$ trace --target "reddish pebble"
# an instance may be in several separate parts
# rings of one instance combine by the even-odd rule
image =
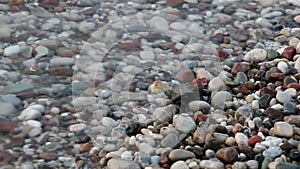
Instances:
[[[291,83],[287,85],[286,88],[293,88],[297,90],[298,91],[300,91],[300,84],[296,83]]]
[[[238,132],[242,132],[243,131],[243,127],[240,123],[236,123],[232,131],[234,134]]]
[[[93,145],[89,143],[84,143],[86,144],[81,144],[80,148],[79,149],[80,152],[86,152],[90,151],[93,146]]]
[[[0,132],[12,132],[19,126],[17,124],[10,122],[0,122]]]
[[[167,0],[166,3],[167,6],[173,7],[177,7],[181,6],[184,2],[183,0]]]
[[[248,141],[248,143],[250,146],[254,146],[257,142],[261,142],[262,140],[263,139],[259,136],[255,135],[256,136],[252,136]]]
[[[228,53],[222,50],[217,50],[216,52],[219,57],[222,58],[226,58],[230,55]]]
[[[236,62],[233,66],[233,67],[231,71],[232,74],[235,75],[239,72],[244,72],[250,68],[251,67],[247,64],[239,62]]]
[[[48,161],[53,160],[54,160],[58,158],[58,154],[53,152],[54,153],[50,152],[52,153],[48,152],[43,152],[45,153],[42,153],[38,156],[41,158],[45,160],[50,160]]]
[[[203,89],[207,87],[208,85],[208,80],[205,78],[196,78],[198,79],[194,79],[191,84],[192,89],[193,88],[197,88],[197,87],[201,89]]]
[[[194,73],[190,70],[183,70],[179,72],[176,74],[176,79],[181,82],[186,83],[186,82],[190,82],[195,79]]]
[[[17,94],[17,96],[21,99],[35,98],[37,94],[35,94],[37,93],[32,90],[29,91],[25,91]]]
[[[23,146],[25,139],[22,137],[14,137],[11,139],[11,143],[10,144],[12,147]]]
[[[242,86],[238,86],[238,92],[245,94],[249,94],[250,92],[246,86],[244,85],[240,85]]]
[[[276,80],[283,80],[285,78],[285,74],[283,73],[271,73],[270,76],[271,79]]]
[[[195,122],[198,123],[202,121],[207,121],[205,120],[209,117],[207,115],[203,114],[199,114],[195,115],[196,117],[195,118]]]
[[[296,54],[296,49],[294,47],[290,46],[288,47],[286,47],[281,55],[282,57],[288,59],[289,60],[293,60],[293,58]]]
[[[43,0],[39,2],[39,6],[42,7],[46,7],[46,8],[58,6],[59,2],[59,0]]]
[[[125,43],[121,43],[117,45],[117,47],[123,50],[128,51],[134,51],[141,50],[141,46],[140,45],[136,43],[124,42]]]
[[[59,13],[64,11],[65,10],[64,7],[60,6],[58,6],[54,8],[54,12],[58,12]]]

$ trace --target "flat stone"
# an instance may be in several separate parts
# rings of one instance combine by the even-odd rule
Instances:
[[[18,112],[18,111],[12,103],[6,102],[0,102],[0,106],[2,110],[0,112],[0,116],[9,117],[11,117],[17,114]]]
[[[235,162],[232,166],[232,169],[248,169],[247,164],[244,162],[240,162],[239,161]]]
[[[279,102],[285,104],[283,103],[291,102],[291,98],[292,99],[290,94],[284,91],[277,91],[276,98]]]
[[[162,143],[160,143],[162,147],[170,147],[172,148],[178,145],[180,141],[177,135],[178,134],[173,133],[169,133],[161,142]]]
[[[288,123],[284,122],[276,122],[274,125],[274,132],[277,136],[288,137],[292,137],[294,133],[293,130],[292,126]]]
[[[35,88],[35,86],[33,84],[29,83],[21,83],[19,84],[13,84],[6,86],[5,87],[5,93],[13,94],[14,93],[18,93],[30,90]]]
[[[53,152],[54,153],[50,152],[44,152],[40,154],[39,157],[45,160],[54,160],[58,158],[58,154]]]
[[[26,109],[22,111],[18,117],[18,119],[23,120],[33,120],[38,118],[41,117],[42,113],[42,112],[36,109],[30,107],[26,108]]]
[[[199,164],[201,168],[212,169],[225,169],[225,168],[224,164],[220,161],[214,160],[201,160]]]
[[[199,111],[197,110],[210,109],[211,105],[210,107],[210,104],[204,101],[200,101],[196,100],[195,101],[191,101],[188,105],[190,110],[194,112]]]
[[[183,161],[178,161],[174,163],[173,163],[170,168],[171,169],[189,169],[188,165]]]
[[[276,165],[276,169],[299,169],[299,165],[286,162],[280,162]]]
[[[82,131],[82,130],[86,129],[87,125],[82,123],[78,123],[80,124],[74,124],[69,126],[69,131],[74,132]]]
[[[109,160],[107,164],[107,169],[130,169],[128,168],[133,169],[141,169],[141,166],[140,168],[139,164],[132,160],[126,160],[117,158],[113,158]]]
[[[60,56],[65,57],[71,57],[75,56],[76,53],[72,50],[65,47],[58,47],[60,48],[56,49],[56,53]]]
[[[195,154],[189,151],[182,149],[174,149],[176,150],[172,150],[169,155],[170,156],[168,156],[170,160],[174,161],[185,160],[192,158],[195,158]]]
[[[2,26],[1,28],[0,26],[0,40],[7,41],[9,41],[11,37],[11,29],[8,29],[10,28],[6,26]]]
[[[9,56],[8,57],[19,53],[20,51],[21,53],[21,47],[18,45],[14,45],[12,46],[6,47],[4,50],[4,51],[3,55],[5,56]]]
[[[149,21],[149,25],[154,28],[160,31],[164,31],[169,30],[169,24],[167,20],[165,18],[157,16],[155,16]]]
[[[150,61],[155,59],[155,55],[153,51],[141,51],[140,54],[141,59],[145,60]]]
[[[255,48],[257,49],[252,49],[252,50],[246,53],[243,59],[246,61],[251,62],[251,61],[254,62],[261,62],[266,60],[267,58],[267,51],[264,51],[266,50]]]

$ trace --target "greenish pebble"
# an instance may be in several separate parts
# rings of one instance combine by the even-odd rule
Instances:
[[[261,169],[268,169],[268,167],[269,163],[273,161],[272,158],[268,157],[265,157],[265,158],[262,164]]]
[[[6,86],[5,87],[5,93],[6,93],[9,94],[7,93],[13,94],[22,92],[33,89],[36,87],[33,84],[29,83],[22,83],[20,84],[13,84]]]
[[[268,49],[267,55],[267,59],[270,60],[274,60],[274,59],[279,57],[280,55],[276,50],[272,49],[270,49],[269,51]]]
[[[247,95],[245,99],[248,103],[250,103],[254,100],[254,96],[252,95]]]
[[[276,165],[276,169],[300,169],[300,166],[295,164],[285,162],[281,162]]]
[[[238,82],[231,81],[226,79],[225,82],[226,85],[230,87],[236,87],[240,85]]]

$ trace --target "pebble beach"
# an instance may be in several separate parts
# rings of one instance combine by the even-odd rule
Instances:
[[[0,0],[0,169],[300,169],[300,0],[292,0],[118,0]]]

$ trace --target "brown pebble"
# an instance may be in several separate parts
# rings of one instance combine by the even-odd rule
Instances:
[[[79,150],[81,152],[86,152],[90,151],[93,146],[93,145],[89,143],[84,143],[86,144],[81,144]]]
[[[8,122],[0,122],[0,132],[12,132],[17,128],[19,127],[16,123]]]
[[[300,91],[300,84],[296,83],[291,83],[287,85],[286,88],[293,88],[297,90],[298,91]]]
[[[235,75],[239,72],[244,72],[248,70],[249,69],[249,65],[244,63],[238,62],[236,62],[233,66],[232,70],[231,71],[232,74]]]
[[[11,140],[10,146],[14,147],[23,146],[25,140],[24,137],[16,136],[14,137],[12,137]]]
[[[64,7],[60,6],[58,6],[54,8],[54,12],[55,12],[59,13],[64,11],[65,10]]]
[[[216,51],[216,53],[219,57],[223,59],[228,57],[230,55],[228,53],[224,51],[219,49],[219,50]]]
[[[219,149],[216,153],[216,157],[220,159],[226,163],[231,163],[231,164],[238,160],[238,154],[237,150],[233,147],[224,147],[226,148]]]
[[[46,152],[42,153],[38,156],[43,159],[47,160],[51,161],[49,160],[54,160],[58,158],[58,154],[53,152]]]
[[[181,6],[184,2],[184,0],[167,0],[166,3],[167,6],[173,7],[177,7]]]
[[[263,139],[259,136],[255,135],[256,136],[252,136],[248,141],[249,146],[254,146],[257,142],[261,142],[262,140]]]
[[[14,6],[23,5],[24,4],[24,0],[10,0],[9,3],[9,5]]]
[[[293,60],[293,58],[296,54],[296,49],[294,47],[290,46],[288,47],[286,47],[281,55],[282,57],[288,59],[289,60]]]
[[[190,70],[183,70],[179,72],[176,74],[176,79],[181,82],[186,83],[186,82],[190,82],[195,79],[194,73]]]
[[[28,91],[25,91],[17,94],[17,96],[21,99],[35,98],[37,96],[36,92],[35,92],[32,90]]]
[[[46,7],[46,8],[58,6],[59,2],[59,0],[40,0],[39,2],[39,6],[42,7]]]

